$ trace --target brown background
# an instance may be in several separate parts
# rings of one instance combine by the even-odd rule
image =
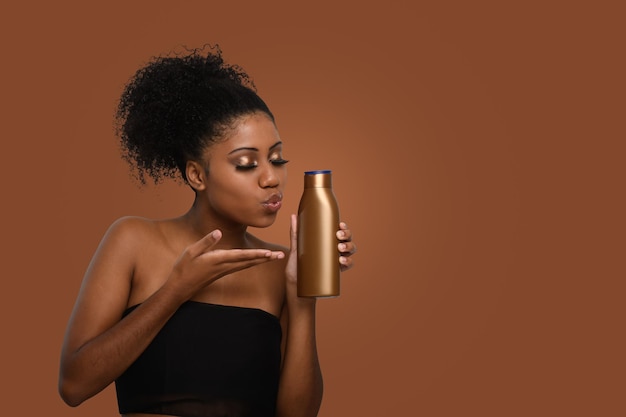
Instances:
[[[64,329],[85,268],[105,229],[120,215],[179,216],[191,203],[191,192],[173,184],[140,189],[130,181],[112,132],[112,113],[123,84],[147,58],[184,45],[221,44],[226,59],[247,69],[275,114],[285,143],[291,177],[285,207],[274,227],[260,232],[264,237],[287,244],[289,213],[297,209],[303,170],[332,168],[343,217],[355,232],[359,248],[356,268],[344,275],[341,298],[319,302],[319,350],[327,387],[320,416],[626,416],[624,341],[624,114],[625,106],[624,13],[615,2],[507,2],[482,0],[437,2],[285,2],[223,2],[219,5],[198,1],[25,2],[23,6],[3,6],[2,19],[2,273],[1,349],[2,416],[114,416],[117,410],[112,388],[72,410],[56,394],[58,359]]]

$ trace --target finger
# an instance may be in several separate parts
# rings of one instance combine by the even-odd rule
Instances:
[[[206,235],[205,236],[188,247],[189,254],[193,257],[197,256],[205,252],[212,247],[221,239],[222,235],[220,230],[216,229]]]
[[[264,261],[279,259],[284,258],[284,253],[281,251],[272,251],[268,249],[228,249],[224,250],[215,250],[208,252],[205,254],[207,258],[218,258],[211,261],[220,264],[224,264],[259,260]]]
[[[289,281],[295,281],[297,273],[297,258],[298,228],[298,216],[294,214],[291,214],[290,221],[290,251],[288,260],[286,265],[285,272],[287,276]]]
[[[271,252],[271,254],[264,255],[256,257],[248,257],[244,259],[234,260],[229,261],[221,264],[231,271],[243,269],[263,263],[275,260],[284,258],[284,253],[280,252]]]
[[[352,242],[343,242],[338,244],[338,248],[339,252],[343,255],[350,255],[356,253],[356,245]]]
[[[338,239],[345,242],[347,241],[351,241],[352,239],[352,234],[351,230],[347,229],[341,229],[337,231],[336,235]],[[345,223],[342,224],[345,226]],[[341,228],[341,223],[340,226]]]
[[[354,263],[354,261],[349,257],[344,256],[340,256],[339,260],[340,264],[340,269],[342,272],[347,270],[353,267]]]
[[[290,237],[290,246],[291,252],[296,252],[297,250],[297,215],[293,214],[291,216]]]
[[[275,260],[284,258],[284,253],[280,251],[272,251],[260,249],[259,250],[253,249],[255,250],[237,250],[213,251],[210,255],[221,256],[217,278],[220,278],[226,275],[264,263]],[[220,252],[227,252],[226,254],[218,253]]]

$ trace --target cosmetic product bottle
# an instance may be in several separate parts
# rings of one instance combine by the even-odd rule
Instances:
[[[340,270],[337,233],[339,229],[339,213],[338,204],[332,188],[331,170],[320,170],[318,171],[305,171],[304,176],[304,190],[298,207],[297,248],[298,265],[297,294],[301,297],[335,297],[340,295]]]

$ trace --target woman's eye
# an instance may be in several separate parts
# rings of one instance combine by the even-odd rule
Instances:
[[[258,163],[249,163],[247,164],[239,164],[235,166],[236,170],[241,171],[247,171],[252,170],[258,167]],[[269,161],[272,165],[276,166],[280,166],[284,165],[290,161],[280,158],[276,159],[270,159]]]
[[[280,166],[284,165],[290,161],[281,158],[280,159],[276,159],[270,160],[271,163],[276,166]]]
[[[257,164],[247,164],[245,165],[236,165],[236,170],[243,171],[251,170],[257,167]]]

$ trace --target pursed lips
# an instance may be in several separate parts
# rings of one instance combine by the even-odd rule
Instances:
[[[281,206],[282,198],[282,194],[272,194],[269,198],[262,203],[264,206],[273,211],[277,211]]]
[[[273,204],[278,203],[282,201],[282,195],[280,194],[272,194],[268,199],[264,201],[264,204]]]

